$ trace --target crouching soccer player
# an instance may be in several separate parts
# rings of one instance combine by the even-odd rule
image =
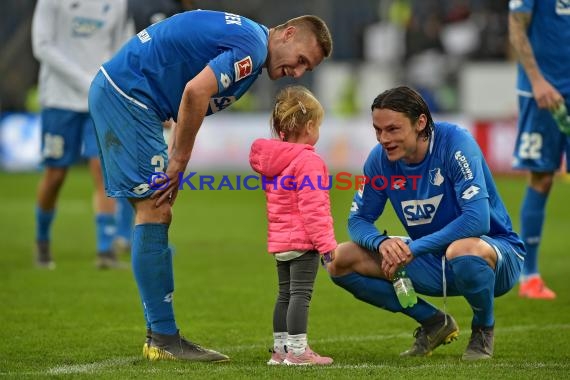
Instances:
[[[335,259],[326,266],[333,281],[362,301],[393,312],[400,312],[416,320],[420,325],[414,333],[415,343],[401,356],[429,356],[437,346],[449,343],[459,335],[459,328],[454,318],[420,298],[411,308],[401,308],[390,280],[399,267],[404,265],[417,293],[429,296],[463,296],[473,309],[470,341],[462,358],[466,360],[490,359],[493,354],[494,330],[494,298],[506,294],[517,282],[526,254],[523,243],[511,227],[511,222],[480,149],[467,131],[449,123],[434,123],[427,105],[418,93],[407,87],[399,87],[384,92],[375,99],[371,107],[373,124],[379,144],[371,152],[364,165],[364,175],[371,179],[354,197],[348,227],[352,241],[338,245]],[[387,199],[391,203],[398,217],[412,240],[408,244],[400,238],[391,238],[379,232],[374,223],[383,212]],[[396,186],[386,186],[382,179],[407,178]]]

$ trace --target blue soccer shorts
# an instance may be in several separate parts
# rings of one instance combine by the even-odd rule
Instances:
[[[482,236],[481,239],[490,244],[497,254],[497,261],[495,269],[495,284],[494,293],[495,297],[501,296],[510,290],[518,281],[524,261],[525,252],[503,239],[495,237]],[[431,296],[443,296],[443,280],[442,255],[426,254],[415,258],[406,266],[406,272],[412,281],[415,289],[419,294]],[[446,293],[449,296],[457,296],[461,295],[455,284],[453,271],[448,263],[444,261],[445,271]]]
[[[534,98],[523,96],[519,96],[519,109],[518,132],[515,147],[513,169],[527,170],[535,172],[553,172],[558,170],[562,161],[563,154],[566,153],[566,168],[570,173],[570,137],[560,131],[552,115],[548,110],[539,108]],[[566,104],[570,109],[569,98]]]
[[[44,165],[48,167],[58,167],[63,168],[68,167],[77,162],[80,157],[93,158],[98,156],[98,149],[92,120],[88,112],[80,112],[63,109],[51,108],[44,108],[41,113],[42,136],[41,141],[41,152]]]
[[[123,93],[112,81],[99,71],[92,84],[89,95],[89,107],[95,126],[95,130],[99,147],[102,167],[105,183],[106,195],[112,197],[143,198],[149,197],[154,191],[151,187],[155,172],[165,172],[168,163],[167,146],[163,136],[163,128],[162,121],[152,109]]]

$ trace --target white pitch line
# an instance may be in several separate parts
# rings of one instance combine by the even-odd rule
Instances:
[[[57,366],[44,371],[28,372],[0,372],[0,375],[28,375],[32,376],[51,375],[62,375],[86,373],[93,373],[113,367],[125,366],[134,361],[142,359],[138,356],[126,357],[110,359],[92,363]],[[368,341],[379,341],[407,337],[411,336],[409,334],[401,333],[397,334],[356,336],[342,336],[319,339],[314,339],[315,343],[365,342]],[[495,329],[499,334],[506,332],[555,330],[570,329],[570,324],[553,324],[549,325],[520,325]],[[367,363],[350,365],[335,364],[325,369],[352,369],[354,370],[363,369],[401,368],[398,364],[391,365]],[[552,367],[553,365],[540,362],[534,363],[511,363],[499,362],[497,363],[492,363],[492,367],[511,368],[528,368],[530,369]],[[440,369],[455,368],[457,365],[444,363],[427,363],[416,366],[405,367],[411,369]],[[265,346],[265,344],[256,344],[233,346],[219,349],[220,351],[227,352],[236,352],[261,348]],[[142,373],[153,372],[153,369],[143,370],[141,367],[136,373]],[[487,364],[473,364],[469,367],[475,366],[488,367]],[[566,365],[561,366],[555,363],[554,367],[567,368],[570,366]],[[238,369],[244,365],[237,365]]]
[[[44,372],[49,375],[57,375],[77,373],[95,373],[99,371],[110,367],[123,366],[133,362],[134,361],[139,359],[138,355],[137,357],[124,357],[120,358],[108,359],[103,361],[91,363],[70,365],[65,365],[52,368]]]

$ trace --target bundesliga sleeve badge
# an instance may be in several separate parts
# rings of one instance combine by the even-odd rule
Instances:
[[[234,63],[235,73],[235,82],[236,82],[248,76],[252,73],[253,69],[252,58],[249,56],[246,57]]]

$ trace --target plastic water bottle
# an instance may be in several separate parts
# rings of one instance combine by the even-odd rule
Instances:
[[[394,289],[398,299],[400,303],[403,308],[411,307],[417,303],[417,296],[414,288],[410,278],[406,274],[405,270],[402,266],[394,275],[393,284]]]
[[[570,119],[567,108],[563,101],[556,109],[551,112],[560,130],[565,134],[570,135]]]

